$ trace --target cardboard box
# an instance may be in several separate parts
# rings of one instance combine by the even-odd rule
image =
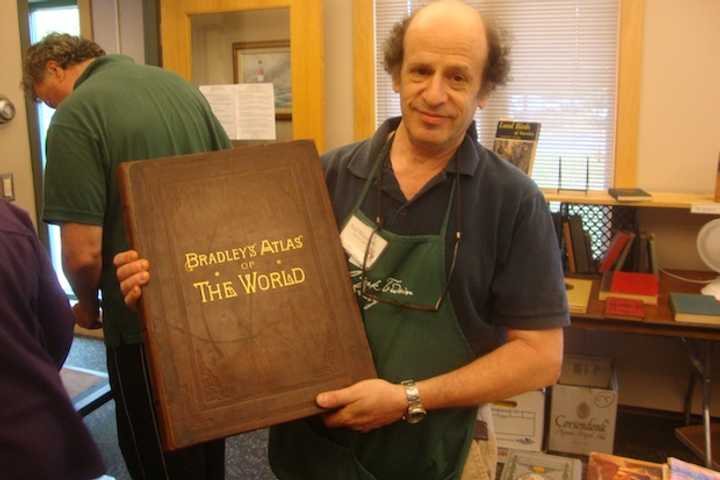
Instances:
[[[545,390],[538,390],[521,394],[501,402],[492,403],[491,407],[494,431],[496,436],[498,448],[529,451],[542,451],[545,415]]]
[[[579,454],[588,454],[593,451],[608,453],[612,453],[613,449],[618,396],[618,389],[616,375],[612,360],[608,358],[573,355],[565,356],[562,372],[558,384],[552,387],[552,394],[548,435],[548,449],[554,451]]]

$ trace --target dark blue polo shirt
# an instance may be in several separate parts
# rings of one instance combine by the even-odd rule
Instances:
[[[567,326],[569,321],[562,269],[554,227],[545,199],[535,183],[518,169],[477,143],[476,127],[472,124],[456,154],[444,171],[435,177],[410,201],[406,200],[387,161],[383,177],[381,205],[385,228],[395,233],[405,235],[437,234],[441,228],[456,172],[460,173],[459,204],[462,237],[455,271],[452,277],[449,294],[465,335],[480,355],[497,347],[504,339],[505,329],[546,329]],[[401,118],[394,118],[385,122],[371,139],[331,151],[323,156],[327,184],[338,223],[342,225],[354,206],[378,156],[382,154],[388,135],[398,127]],[[453,201],[446,241],[446,265],[449,267],[457,224],[457,204]],[[375,219],[377,215],[377,189],[373,185],[361,208],[368,218]]]
[[[0,364],[2,368],[0,379],[0,477],[16,480],[50,478],[81,480],[99,477],[104,469],[99,453],[81,419],[75,411],[62,384],[58,371],[65,359],[72,341],[74,318],[66,296],[59,285],[46,252],[39,243],[28,214],[0,199]]]

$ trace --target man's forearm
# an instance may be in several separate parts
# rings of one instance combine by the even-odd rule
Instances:
[[[102,266],[102,261],[99,255],[95,261],[87,261],[83,263],[69,261],[67,260],[63,262],[63,268],[70,284],[79,302],[87,308],[95,309],[99,308],[98,299],[98,295]]]
[[[99,226],[67,223],[62,225],[61,229],[63,256],[63,269],[80,304],[88,311],[97,311],[98,305],[98,296],[102,267],[102,227]]]
[[[425,407],[430,410],[434,409],[475,405],[505,399],[520,393],[553,384],[557,380],[562,362],[563,338],[562,328],[535,332],[522,332],[497,349],[454,371],[419,382],[418,387]]]

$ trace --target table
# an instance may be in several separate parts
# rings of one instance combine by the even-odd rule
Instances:
[[[693,444],[698,440],[698,435],[690,435],[685,431],[675,432],[683,442],[690,442],[692,451],[704,452],[705,465],[712,469],[713,462],[712,449],[712,429],[710,421],[711,371],[711,356],[712,342],[720,341],[720,326],[680,323],[674,321],[669,302],[669,292],[698,293],[702,285],[680,281],[664,273],[660,273],[660,292],[657,306],[645,305],[645,319],[627,318],[609,318],[604,315],[605,301],[598,301],[599,280],[595,279],[587,313],[572,313],[571,327],[597,331],[608,331],[680,338],[686,346],[694,371],[691,375],[685,397],[684,408],[686,423],[689,423],[692,398],[696,377],[700,377],[703,390],[703,431],[704,443],[700,446]],[[672,273],[688,278],[700,280],[708,280],[715,277],[711,272],[674,271]]]
[[[69,395],[76,410],[81,416],[85,416],[97,409],[112,398],[112,396],[107,374],[103,372],[73,367],[66,366],[61,369],[60,374],[63,383]]]

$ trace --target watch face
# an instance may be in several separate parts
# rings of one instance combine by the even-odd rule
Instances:
[[[425,409],[418,407],[412,408],[412,407],[408,409],[407,415],[407,419],[406,417],[407,422],[412,424],[420,422],[426,415]]]

